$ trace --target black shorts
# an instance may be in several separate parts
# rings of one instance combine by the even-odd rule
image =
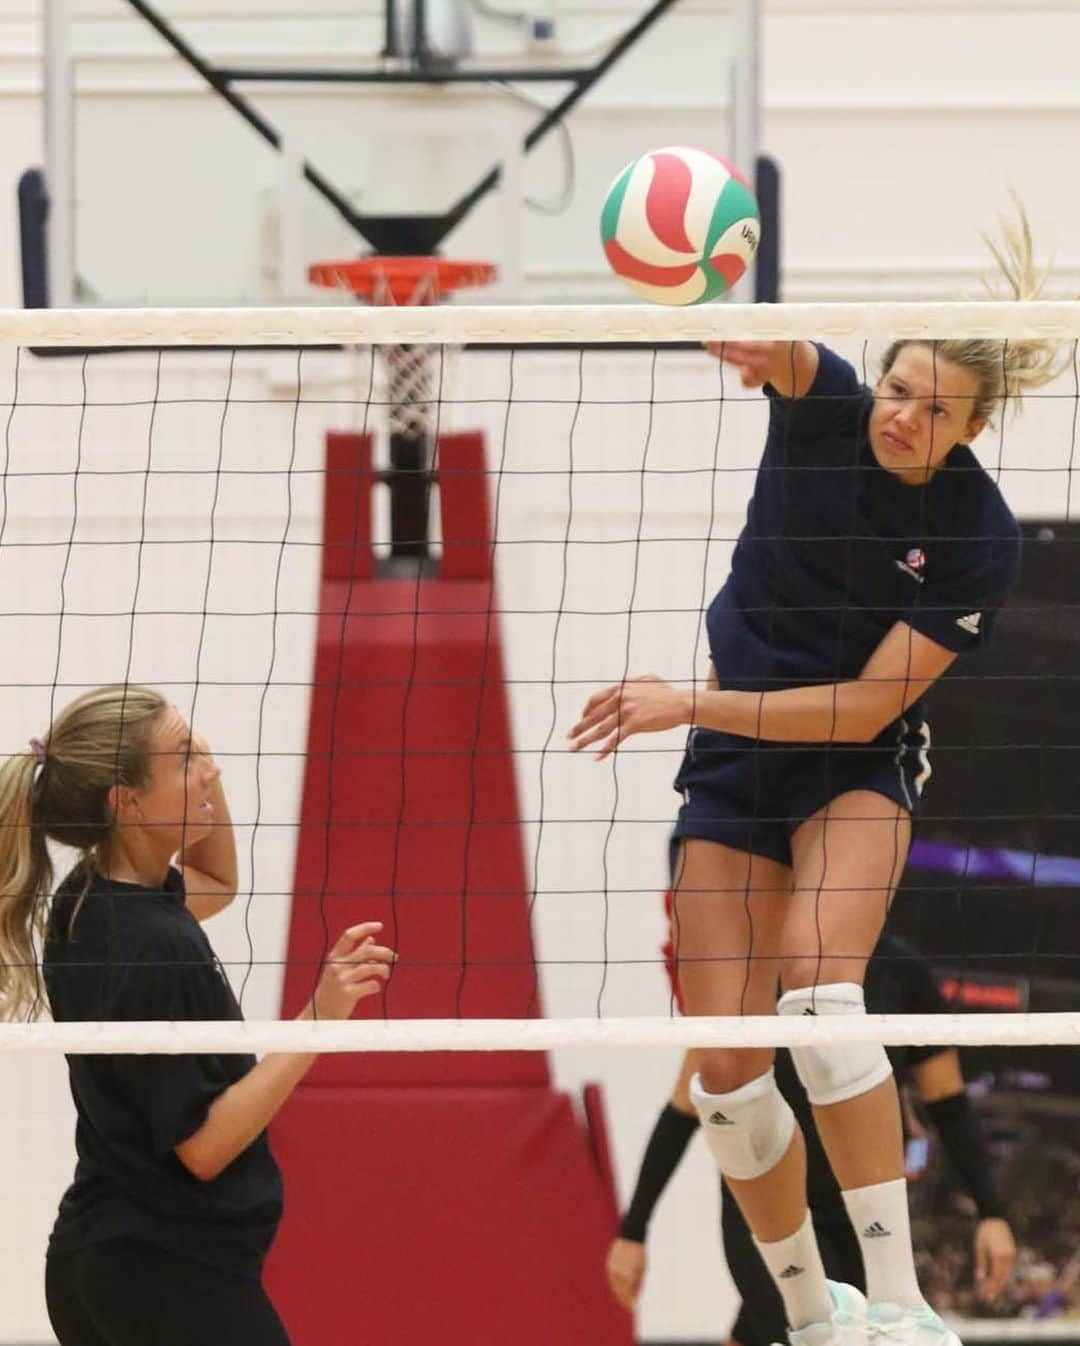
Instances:
[[[258,1278],[227,1272],[133,1239],[114,1239],[70,1252],[50,1254],[46,1262],[46,1298],[50,1322],[61,1346],[290,1346],[286,1331]]]
[[[917,817],[920,796],[931,771],[929,761],[929,726],[922,720],[912,723],[900,719],[871,744],[774,744],[698,728],[692,729],[685,756],[673,786],[684,796],[673,836],[702,838],[766,858],[788,867],[792,865],[791,837],[801,824],[840,795],[859,789],[881,794]]]

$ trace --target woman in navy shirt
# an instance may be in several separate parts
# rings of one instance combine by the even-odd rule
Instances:
[[[42,1003],[34,945],[44,933],[42,972],[56,1020],[240,1020],[240,1007],[199,923],[231,902],[237,887],[236,843],[218,768],[204,741],[192,733],[180,713],[152,689],[118,685],[86,693],[59,714],[45,736],[0,768],[0,1015],[9,1019],[32,1016]],[[76,1114],[76,1176],[62,1200],[48,1248],[45,1298],[60,1346],[288,1346],[285,1330],[261,1284],[261,1268],[282,1212],[281,1178],[265,1136],[268,1123],[313,1063],[312,1055],[200,1055],[73,1055],[67,1059]],[[378,922],[350,927],[331,951],[304,1018],[348,1018],[359,999],[382,990],[394,954],[375,944]],[[48,902],[52,871],[47,839],[76,849],[82,858]]]
[[[631,734],[693,725],[676,787],[682,793],[675,907],[679,976],[688,1014],[865,1014],[862,979],[907,857],[913,816],[929,770],[924,695],[960,654],[984,644],[1017,573],[1019,528],[994,483],[968,448],[1006,397],[1042,385],[1057,373],[1057,350],[1037,343],[903,340],[890,346],[872,392],[835,352],[811,343],[725,343],[708,349],[740,371],[744,387],[763,387],[771,408],[767,441],[729,579],[708,610],[711,673],[707,689],[686,690],[652,678],[632,679],[593,695],[570,735],[575,750],[593,746],[602,759]],[[778,1091],[768,1048],[703,1051],[691,1093],[718,1168],[738,1202],[778,1289],[796,1346],[861,1340],[881,1331],[912,1346],[957,1346],[956,1338],[924,1301],[916,1281],[907,1209],[900,1110],[889,1059],[881,1046],[812,1048],[791,1053],[859,1240],[866,1273],[868,1306],[853,1288],[826,1283],[807,1208],[805,1144],[790,1107]],[[1016,298],[1033,297],[1030,238],[1024,219],[997,256]]]

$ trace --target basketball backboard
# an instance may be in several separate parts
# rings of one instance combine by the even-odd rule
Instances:
[[[395,230],[367,239],[355,224],[397,217],[438,217],[460,209],[460,221],[438,243],[446,255],[490,258],[505,278],[495,297],[505,301],[615,301],[630,298],[605,267],[598,240],[599,208],[612,177],[644,148],[663,143],[706,143],[738,162],[756,154],[756,0],[686,4],[657,0],[650,9],[620,2],[601,12],[542,0],[514,14],[447,0],[421,8],[432,57],[416,78],[416,10],[358,13],[342,0],[332,0],[314,17],[275,16],[270,23],[234,29],[209,12],[187,10],[182,24],[140,0],[90,6],[82,0],[51,0],[46,9],[46,182],[50,200],[49,277],[52,304],[231,304],[312,302],[305,269],[312,260],[380,251],[422,251],[414,243],[393,245]]]

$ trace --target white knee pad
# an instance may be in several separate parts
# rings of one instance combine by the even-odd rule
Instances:
[[[840,1047],[825,1048],[804,1046],[790,1050],[799,1077],[812,1104],[820,1106],[843,1102],[870,1091],[889,1077],[892,1071],[886,1052],[880,1044],[858,1046],[847,1044]],[[779,999],[777,1010],[780,1015],[815,1015],[866,1014],[863,987],[853,983],[838,983],[829,985],[803,988],[788,992]]]
[[[792,1110],[777,1088],[772,1068],[766,1073],[734,1091],[724,1094],[710,1094],[703,1088],[699,1074],[694,1076],[690,1085],[690,1097],[700,1117],[705,1137],[721,1175],[739,1180],[757,1178],[775,1167],[788,1149],[796,1124]]]

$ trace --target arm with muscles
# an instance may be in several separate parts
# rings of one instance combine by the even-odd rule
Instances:
[[[1016,1259],[1016,1244],[993,1180],[992,1164],[966,1091],[956,1049],[948,1049],[910,1067],[910,1074],[928,1115],[940,1137],[951,1165],[975,1201],[979,1218],[974,1241],[975,1280],[978,1298],[989,1303],[998,1296],[1008,1281]]]
[[[314,1054],[276,1054],[267,1056],[238,1081],[226,1089],[213,1101],[200,1128],[174,1148],[176,1155],[190,1172],[203,1181],[212,1181],[259,1136],[315,1061]],[[380,922],[367,922],[348,928],[330,952],[312,1000],[297,1019],[347,1019],[359,1000],[380,992],[396,956],[390,949],[375,944],[374,937],[382,927]]]
[[[634,1309],[643,1284],[646,1269],[645,1244],[648,1224],[656,1204],[668,1184],[700,1122],[690,1098],[689,1082],[698,1069],[695,1051],[689,1051],[685,1056],[679,1078],[671,1097],[658,1118],[647,1144],[631,1201],[620,1223],[619,1235],[610,1246],[606,1262],[607,1275],[613,1295],[628,1311]]]
[[[209,799],[213,812],[212,827],[207,835],[185,847],[177,856],[177,865],[184,877],[187,907],[201,923],[229,905],[235,897],[238,884],[237,854],[233,826],[220,774],[213,784]],[[211,757],[209,745],[200,735],[192,734],[190,752]]]
[[[571,730],[572,750],[577,751],[604,740],[596,758],[603,759],[631,734],[664,730],[688,724],[764,741],[816,743],[833,742],[868,743],[928,690],[958,655],[902,622],[897,622],[876,648],[856,680],[760,693],[723,690],[684,690],[652,677],[629,680],[598,692],[587,703],[581,719]]]

